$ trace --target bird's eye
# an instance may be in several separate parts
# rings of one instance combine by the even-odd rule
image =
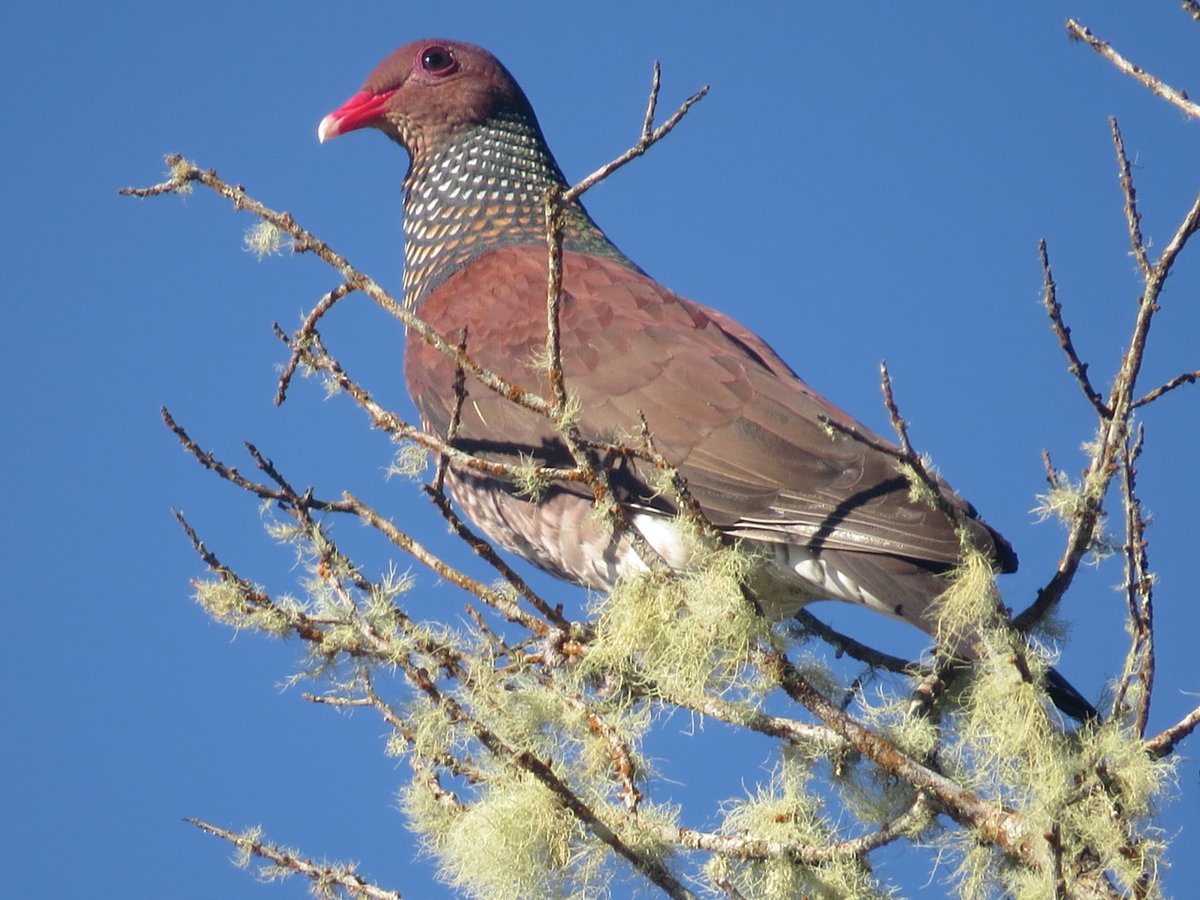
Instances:
[[[432,46],[425,49],[421,55],[421,64],[423,69],[430,74],[442,76],[451,74],[458,69],[458,63],[451,51],[443,46]]]

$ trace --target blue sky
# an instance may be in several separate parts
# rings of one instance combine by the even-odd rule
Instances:
[[[738,4],[736,17],[717,4],[530,5],[293,3],[14,5],[0,9],[5,279],[4,516],[6,735],[2,743],[5,879],[22,896],[305,897],[304,885],[263,886],[228,865],[229,848],[180,822],[195,815],[235,829],[261,823],[272,838],[318,856],[360,860],[364,873],[411,896],[439,896],[429,861],[418,858],[392,798],[407,773],[382,755],[384,727],[368,715],[340,716],[281,688],[301,650],[212,625],[188,597],[201,567],[169,513],[180,507],[222,557],[279,590],[295,589],[302,572],[264,536],[255,505],[187,460],[157,417],[165,403],[202,444],[245,466],[240,442],[251,439],[299,482],[371,496],[439,550],[462,558],[411,486],[382,478],[391,450],[344,399],[327,401],[316,383],[299,382],[282,410],[271,404],[281,351],[269,323],[287,326],[337,281],[310,258],[256,260],[240,248],[248,220],[208,193],[142,202],[117,197],[116,188],[160,179],[164,152],[181,152],[291,213],[383,283],[399,291],[401,152],[376,134],[353,135],[320,147],[314,130],[388,50],[417,37],[443,35],[487,45],[520,79],[569,178],[579,178],[623,149],[637,133],[653,58],[663,60],[665,109],[705,82],[713,92],[667,142],[588,196],[589,210],[633,260],[676,291],[734,314],[765,336],[818,391],[883,431],[876,367],[886,358],[916,443],[1019,549],[1022,571],[1001,581],[1008,604],[1022,609],[1053,569],[1064,540],[1055,524],[1034,525],[1030,510],[1044,485],[1040,450],[1075,474],[1094,424],[1040,311],[1036,240],[1046,237],[1069,324],[1096,381],[1106,386],[1126,340],[1137,294],[1106,117],[1118,116],[1135,169],[1147,236],[1161,249],[1200,188],[1199,127],[1064,36],[1063,19],[1075,15],[1144,66],[1194,94],[1200,30],[1170,4],[1023,2],[1000,4]],[[1151,729],[1168,726],[1196,704],[1194,547],[1196,388],[1149,408],[1140,486],[1153,517],[1149,557],[1158,574],[1159,682]],[[1074,627],[1059,668],[1092,698],[1119,665],[1123,633],[1116,561],[1085,572],[1061,611]],[[1200,245],[1183,259],[1166,292],[1142,380],[1147,388],[1200,364]],[[363,303],[343,307],[325,336],[384,400],[405,411],[397,328]],[[1200,790],[1192,741],[1161,825],[1176,841],[1165,893],[1183,896],[1199,877]],[[710,809],[770,765],[765,746],[748,773],[714,772],[712,756],[671,769],[681,796]],[[822,605],[841,626],[899,653],[920,652],[920,635]],[[419,601],[427,614],[459,614],[464,598],[420,571]],[[890,850],[880,870],[915,895],[928,874]],[[666,723],[685,756],[694,722]]]

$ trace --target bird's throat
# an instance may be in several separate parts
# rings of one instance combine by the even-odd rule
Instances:
[[[546,244],[544,203],[550,187],[565,187],[565,180],[535,121],[517,115],[495,118],[458,134],[415,158],[405,185],[405,302],[411,309],[452,274],[487,251],[514,244]],[[565,211],[564,244],[567,248],[625,259],[587,215],[577,202]]]

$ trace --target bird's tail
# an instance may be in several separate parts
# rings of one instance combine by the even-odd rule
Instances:
[[[1047,668],[1045,675],[1045,686],[1051,700],[1060,711],[1082,723],[1098,718],[1098,712],[1082,694],[1078,691],[1054,668]]]

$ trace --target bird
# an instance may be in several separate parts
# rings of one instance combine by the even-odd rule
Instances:
[[[643,419],[656,448],[685,480],[689,494],[721,537],[755,552],[755,589],[780,619],[821,598],[854,603],[936,634],[934,604],[960,560],[961,538],[951,517],[912,495],[889,443],[811,389],[763,339],[727,314],[684,298],[657,282],[617,247],[576,199],[563,209],[561,359],[566,389],[578,400],[578,431],[593,441],[617,441],[637,433]],[[412,42],[385,56],[354,95],[318,124],[320,142],[364,128],[379,130],[406,150],[410,164],[404,180],[404,301],[429,327],[481,365],[520,386],[548,397],[546,347],[548,259],[544,207],[547,190],[566,189],[567,182],[547,143],[531,103],[507,68],[483,47],[433,37]],[[553,575],[595,591],[610,591],[620,578],[647,567],[633,540],[597,520],[590,488],[569,481],[553,482],[535,497],[499,477],[452,468],[445,479],[452,498],[490,539]],[[409,330],[403,370],[424,429],[477,456],[512,464],[573,465],[571,453],[552,421],[513,403],[470,376],[456,387],[457,363]],[[652,465],[625,457],[610,471],[611,488],[627,509],[632,526],[670,567],[686,567],[690,546],[674,526],[677,502],[657,488]],[[1018,568],[1014,548],[945,483],[940,492],[961,514],[971,541],[1001,574]],[[1052,668],[1045,679],[1053,701],[1066,713],[1083,720],[1096,711]],[[831,437],[830,420],[867,438]]]

